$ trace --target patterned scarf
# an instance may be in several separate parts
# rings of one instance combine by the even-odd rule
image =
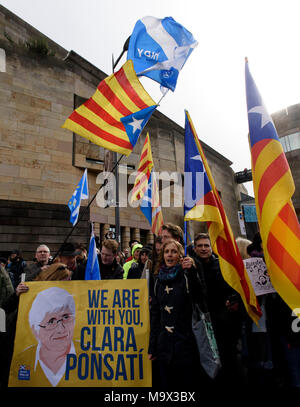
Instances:
[[[168,281],[173,280],[175,279],[177,275],[179,270],[181,269],[181,265],[179,264],[174,265],[176,266],[170,267],[165,266],[167,265],[162,265],[159,270],[158,279],[162,281]]]

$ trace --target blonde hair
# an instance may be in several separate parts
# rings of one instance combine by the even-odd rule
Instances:
[[[48,269],[43,270],[38,274],[34,280],[35,281],[56,281],[65,280],[71,276],[71,272],[64,263],[55,263],[53,264],[46,268]]]
[[[180,257],[183,257],[184,255],[184,249],[182,245],[176,240],[171,239],[169,240],[168,240],[164,243],[161,251],[158,257],[158,260],[156,265],[154,274],[158,274],[159,269],[162,265],[164,262],[164,253],[166,246],[168,246],[170,244],[175,244],[178,253]]]
[[[246,259],[250,258],[249,254],[247,252],[247,247],[252,243],[250,240],[240,237],[239,236],[236,240],[237,246],[241,255],[241,256],[243,260]]]

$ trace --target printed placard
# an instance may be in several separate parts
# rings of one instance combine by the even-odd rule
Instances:
[[[14,351],[10,372],[9,383],[10,387],[125,387],[151,387],[151,363],[147,356],[150,330],[147,281],[142,279],[137,280],[72,281],[46,282],[28,282],[29,291],[21,295],[20,299]]]
[[[244,262],[247,271],[253,287],[255,292],[256,296],[277,292],[272,285],[270,278],[267,271],[266,265],[262,258],[255,257],[253,258],[245,259]]]

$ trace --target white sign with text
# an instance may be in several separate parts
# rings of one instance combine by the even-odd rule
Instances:
[[[256,296],[277,292],[272,285],[270,278],[267,271],[266,265],[262,258],[256,257],[254,258],[245,259],[244,262],[247,271],[255,292]]]

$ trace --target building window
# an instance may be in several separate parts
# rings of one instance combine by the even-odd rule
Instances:
[[[284,152],[288,152],[293,151],[297,149],[300,149],[300,132],[298,132],[280,138],[280,141],[283,147]]]
[[[0,48],[0,72],[6,72],[6,54],[4,49]]]

